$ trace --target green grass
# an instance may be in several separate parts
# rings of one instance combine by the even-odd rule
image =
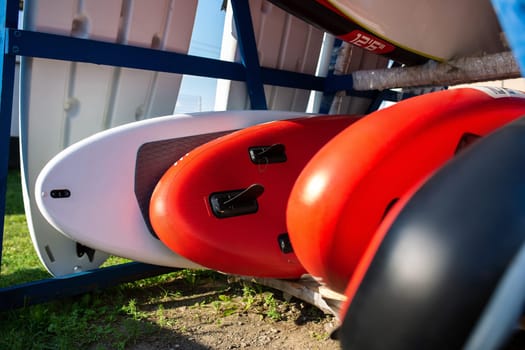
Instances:
[[[78,348],[83,349],[98,344],[96,349],[124,349],[138,339],[160,331],[153,321],[148,320],[148,315],[142,308],[145,303],[154,301],[156,297],[151,289],[151,295],[142,290],[143,283],[128,283],[102,291],[96,291],[79,296],[4,312],[0,312],[0,349],[69,349]],[[150,286],[160,283],[168,277],[164,276],[158,279],[152,278],[148,282]],[[176,278],[174,274],[170,278]]]
[[[10,171],[8,175],[4,224],[3,250],[2,261],[0,268],[0,288],[31,281],[51,277],[42,265],[33,247],[25,218],[21,189],[20,173],[17,171]]]

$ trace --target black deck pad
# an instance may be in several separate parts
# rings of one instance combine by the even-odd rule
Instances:
[[[135,195],[145,222],[153,236],[158,238],[151,225],[149,218],[149,212],[150,198],[157,183],[170,166],[190,151],[201,145],[217,138],[233,132],[234,130],[225,131],[164,140],[156,141],[143,144],[139,149],[137,153],[135,172],[134,189]]]

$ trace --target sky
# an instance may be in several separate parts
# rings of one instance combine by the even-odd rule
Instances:
[[[191,43],[188,54],[216,59],[220,58],[221,45],[225,16],[225,11],[221,11],[222,0],[207,0],[198,2],[197,12],[194,27]],[[183,78],[175,111],[177,113],[181,113],[203,111],[210,111],[214,109],[215,101],[216,79],[192,76],[185,75]]]

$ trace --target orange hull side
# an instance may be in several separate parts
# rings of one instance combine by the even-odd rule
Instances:
[[[212,141],[189,153],[168,170],[158,183],[151,200],[150,217],[155,232],[166,245],[179,254],[206,267],[227,273],[260,277],[289,278],[299,277],[306,272],[293,253],[286,246],[287,239],[285,215],[288,196],[299,173],[310,159],[323,145],[358,118],[350,116],[329,116],[270,122],[245,129]],[[240,200],[239,208],[251,208],[251,212],[238,214],[228,210],[229,204],[225,206],[224,217],[219,217],[214,207],[224,193],[246,189],[253,185],[261,186],[263,190],[255,189],[258,196],[255,200]],[[261,164],[255,164],[251,159],[249,150],[253,147],[265,147],[278,144],[268,157],[264,156]],[[280,153],[285,153],[285,160],[279,159]]]
[[[437,92],[405,100],[391,107],[370,114],[335,137],[316,154],[301,173],[292,191],[287,210],[287,222],[290,239],[299,260],[310,274],[321,278],[334,290],[343,292],[351,276],[382,219],[395,200],[400,198],[412,186],[423,179],[454,156],[461,144],[477,136],[482,136],[520,116],[525,114],[525,100],[522,95],[504,90],[483,91],[479,89],[465,88]]]

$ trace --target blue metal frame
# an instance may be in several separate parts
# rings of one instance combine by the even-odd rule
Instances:
[[[16,60],[16,56],[12,55],[2,54],[0,57],[0,64],[2,83],[0,86],[0,214],[1,218],[0,225],[0,270],[1,268],[4,225],[5,209],[5,203],[7,182],[10,132],[11,126],[11,118],[14,82],[14,77]],[[0,25],[4,28],[17,27],[18,23],[18,0],[13,0],[9,1],[3,0],[0,7]],[[0,30],[0,39],[3,47],[5,48],[7,40],[7,30]]]
[[[267,106],[262,78],[262,74],[257,51],[255,36],[253,30],[253,25],[249,6],[247,1],[233,1],[231,2],[237,35],[243,64],[247,70],[246,84],[251,103],[251,109],[267,109]],[[245,29],[250,28],[250,30]]]
[[[231,80],[244,81],[258,74],[251,71],[252,67],[238,63],[152,49],[112,43],[23,30],[6,28],[7,37],[5,51],[6,55],[15,55],[90,63],[164,72],[184,74]],[[306,74],[269,68],[259,67],[261,83],[266,84],[290,87],[301,87],[307,89],[322,91],[326,79]]]
[[[0,290],[0,311],[23,307],[60,298],[74,296],[98,289],[107,288],[121,283],[130,282],[140,279],[151,277],[175,271],[176,269],[167,267],[163,267],[135,262],[97,269],[93,271],[81,272],[77,274],[60,277],[45,279],[5,288]]]
[[[0,88],[0,210],[1,217],[0,230],[0,267],[1,261],[5,211],[5,201],[8,164],[10,129],[16,55],[24,56],[73,61],[200,76],[242,81],[246,82],[252,109],[267,109],[263,84],[328,92],[344,89],[353,95],[373,97],[377,94],[373,92],[353,92],[351,77],[338,77],[334,80],[300,73],[261,67],[259,63],[248,0],[231,0],[242,59],[242,63],[234,63],[177,53],[43,33],[17,29],[18,21],[18,0],[0,0],[0,37],[4,48],[0,64],[2,75],[2,84]],[[0,310],[48,301],[54,299],[86,292],[93,289],[107,287],[123,282],[166,273],[175,269],[137,263],[130,263],[57,278],[47,279],[0,289]]]

